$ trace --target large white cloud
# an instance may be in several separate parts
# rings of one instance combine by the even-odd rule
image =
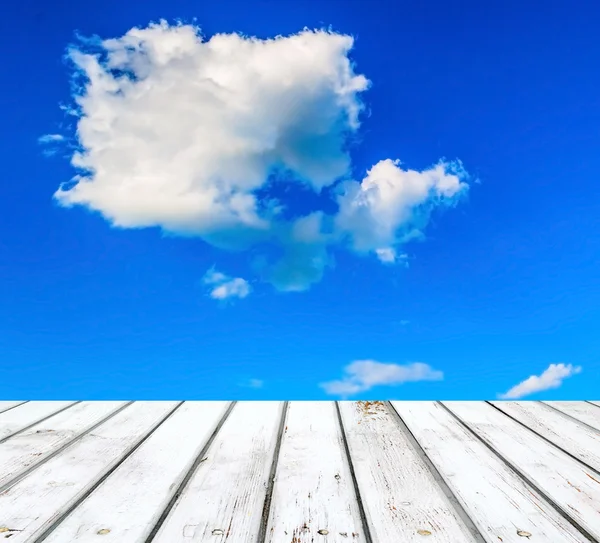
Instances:
[[[514,400],[542,391],[559,388],[565,379],[581,372],[582,368],[571,364],[565,365],[563,362],[558,364],[551,364],[539,375],[532,375],[523,381],[514,386],[505,393],[498,395],[500,399]]]
[[[93,50],[70,49],[69,54],[81,79],[75,98],[79,150],[71,160],[79,172],[74,181],[61,187],[54,196],[62,206],[82,205],[99,212],[115,226],[129,228],[157,226],[174,234],[199,236],[215,246],[239,249],[266,240],[280,247],[283,257],[267,266],[264,276],[281,290],[302,290],[320,279],[329,261],[328,246],[342,243],[360,253],[375,252],[383,262],[393,262],[397,246],[425,225],[431,206],[453,202],[465,190],[465,173],[458,164],[439,164],[422,172],[403,169],[398,161],[384,160],[373,166],[361,182],[349,180],[351,168],[347,138],[358,129],[362,95],[370,81],[356,73],[348,55],[353,45],[352,37],[331,32],[306,30],[290,36],[264,40],[223,33],[205,41],[195,26],[162,22],[142,29],[135,28],[119,38],[96,42]],[[283,219],[282,204],[263,195],[276,174],[283,174],[287,183],[298,183],[315,191],[334,189],[329,196],[339,204],[339,212],[332,216],[317,212],[297,220]]]

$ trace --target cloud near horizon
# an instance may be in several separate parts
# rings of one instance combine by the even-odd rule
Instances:
[[[550,364],[540,376],[532,375],[523,381],[519,383],[503,394],[498,395],[499,399],[512,400],[518,399],[532,394],[537,392],[541,392],[546,390],[559,388],[565,379],[581,372],[582,368],[571,364],[565,365],[563,362],[558,364]]]
[[[331,381],[319,384],[327,394],[346,397],[367,391],[376,386],[387,385],[385,386],[399,385],[407,382],[428,381],[438,381],[444,378],[443,372],[435,370],[426,364],[418,362],[405,365],[390,363],[384,363],[373,360],[356,360],[344,368],[344,377],[340,380]]]
[[[279,256],[265,254],[261,270],[263,277],[280,291],[305,290],[320,280],[331,261],[330,248],[341,246],[360,255],[372,254],[388,265],[398,261],[399,247],[425,229],[432,209],[455,205],[467,190],[468,175],[460,163],[441,161],[422,171],[407,169],[397,159],[383,159],[372,166],[361,180],[353,180],[349,146],[360,127],[363,94],[371,82],[356,71],[349,57],[354,38],[330,31],[310,30],[266,40],[234,34],[218,34],[205,41],[196,26],[163,22],[131,30],[122,37],[104,40],[87,39],[67,53],[74,67],[74,94],[78,149],[70,159],[78,174],[58,189],[54,198],[64,207],[79,205],[98,212],[115,227],[124,228],[158,227],[172,234],[198,237],[215,247],[236,251],[271,244]],[[327,213],[320,209],[301,216],[289,216],[295,204],[273,195],[277,186],[283,183],[327,196],[337,211]]]

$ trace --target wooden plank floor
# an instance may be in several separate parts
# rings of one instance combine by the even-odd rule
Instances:
[[[34,402],[0,401],[0,542],[73,543],[94,542],[145,543],[414,543],[600,543],[600,402],[82,402]]]

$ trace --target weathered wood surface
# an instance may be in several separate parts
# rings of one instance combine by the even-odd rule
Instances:
[[[548,401],[543,403],[577,420],[582,422],[595,429],[600,431],[600,407],[587,402],[569,401]]]
[[[146,543],[412,543],[596,543],[600,542],[600,407],[590,402],[182,402],[34,402],[0,401],[0,539],[16,543],[89,543],[93,542]]]
[[[522,543],[524,538],[518,535],[518,530],[530,533],[535,540],[559,543],[586,542],[586,538],[575,529],[545,501],[543,497],[533,490],[513,471],[443,408],[440,404],[432,402],[391,402],[395,408],[478,528],[487,543]]]
[[[298,543],[311,543],[319,531],[328,530],[328,542],[343,542],[357,534],[352,540],[356,543],[365,543],[365,539],[348,461],[345,452],[336,408],[334,402],[292,402],[287,415],[275,480],[267,532],[267,542],[274,543],[294,541]]]
[[[567,516],[587,533],[600,540],[600,475],[575,460],[556,447],[486,403],[460,402],[443,402],[446,406],[476,434],[536,487]]]

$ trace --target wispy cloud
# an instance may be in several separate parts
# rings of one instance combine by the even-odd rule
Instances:
[[[63,141],[65,139],[63,135],[59,134],[47,134],[38,138],[38,142],[41,144],[56,143]]]
[[[239,386],[250,388],[258,389],[263,387],[264,385],[264,381],[260,379],[258,379],[252,378],[254,379],[249,379],[240,383]]]
[[[468,176],[460,163],[441,161],[421,170],[409,169],[396,159],[381,159],[360,178],[351,180],[350,140],[360,127],[363,94],[370,86],[369,80],[357,71],[349,55],[354,43],[353,37],[329,31],[310,30],[266,40],[234,34],[219,34],[205,41],[196,26],[162,22],[127,32],[124,36],[105,40],[85,40],[68,54],[76,71],[86,82],[74,98],[78,141],[71,162],[79,174],[54,194],[62,206],[82,205],[99,212],[112,224],[123,228],[158,227],[171,233],[199,237],[218,248],[262,250],[268,244],[273,250],[262,255],[261,276],[281,291],[304,290],[320,280],[331,261],[331,249],[341,247],[360,255],[374,254],[385,264],[407,263],[398,249],[424,229],[434,208],[454,206],[466,192]],[[337,213],[316,209],[304,216],[283,213],[294,207],[294,200],[282,201],[269,193],[272,176],[284,170],[288,185],[328,196]],[[244,293],[243,282],[237,281],[234,292]],[[227,288],[216,290],[216,296],[227,296]]]
[[[235,298],[245,298],[251,293],[251,288],[249,284],[245,279],[232,277],[217,271],[213,268],[206,273],[203,279],[203,283],[211,287],[209,294],[211,298],[219,300],[225,300]]]
[[[438,381],[443,379],[443,372],[435,370],[425,363],[416,362],[405,365],[390,363],[384,363],[372,360],[359,360],[353,362],[344,368],[344,377],[340,380],[331,381],[319,384],[327,393],[344,397],[367,391],[376,386],[383,385],[399,385],[407,382],[426,381]]]
[[[499,394],[499,398],[508,400],[517,399],[539,392],[546,390],[559,388],[563,384],[563,380],[581,372],[582,368],[578,366],[574,366],[570,364],[558,363],[560,364],[551,364],[539,375],[532,375],[523,381],[519,383],[503,394]]]

